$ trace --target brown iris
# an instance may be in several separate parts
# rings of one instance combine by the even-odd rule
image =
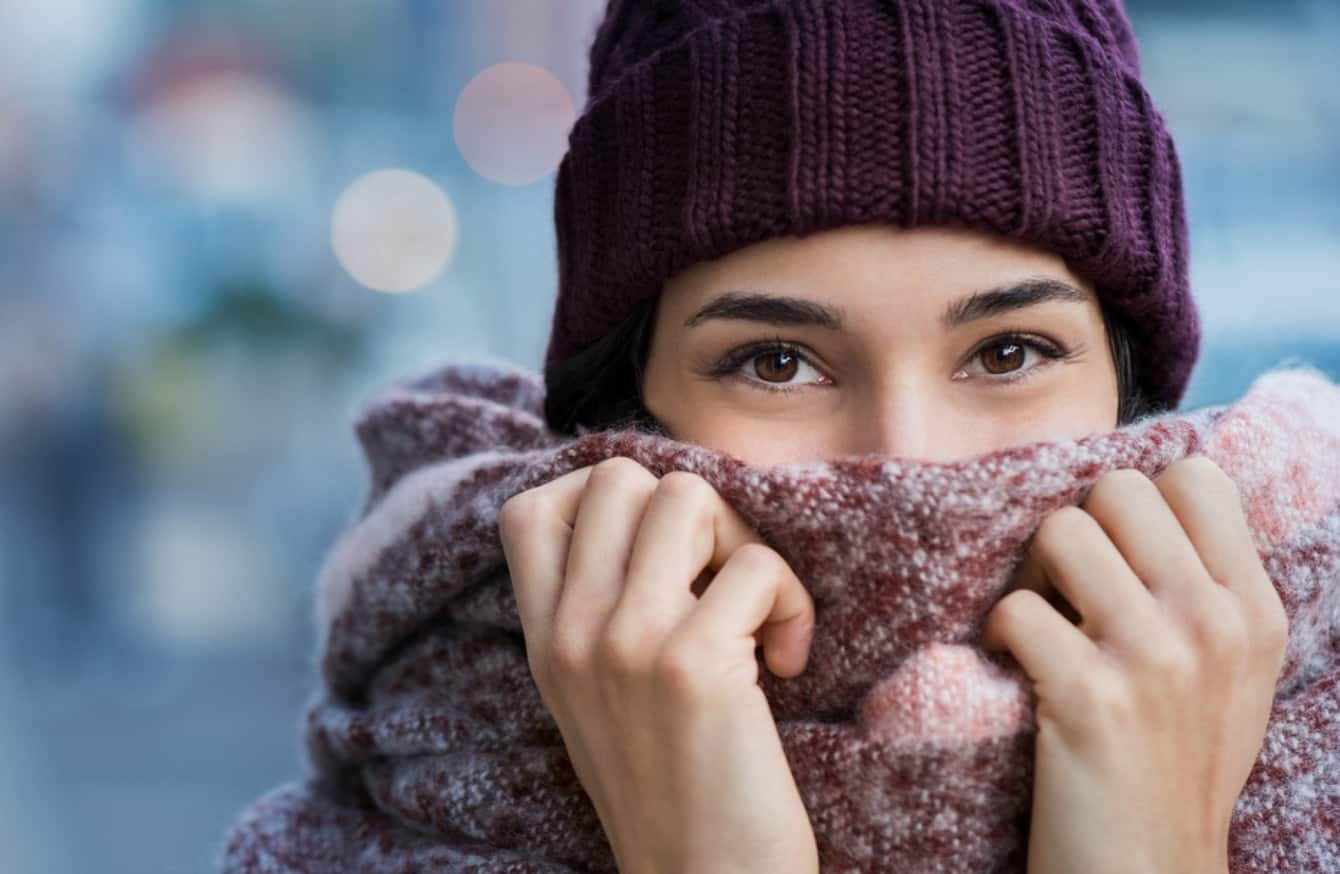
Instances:
[[[1019,343],[999,343],[982,351],[983,362],[988,372],[1000,374],[1015,370],[1022,365],[1025,355],[1025,348]]]
[[[795,369],[798,365],[798,357],[789,351],[783,350],[776,350],[757,356],[754,360],[756,364],[756,370],[761,378],[770,381],[786,382],[795,376]],[[766,367],[758,362],[770,362]]]

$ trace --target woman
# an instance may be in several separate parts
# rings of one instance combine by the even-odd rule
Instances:
[[[610,2],[591,50],[591,97],[559,172],[556,205],[561,284],[546,365],[549,424],[568,433],[634,424],[766,465],[865,452],[949,461],[1023,442],[1103,431],[1178,404],[1198,350],[1199,324],[1187,289],[1186,232],[1175,149],[1141,85],[1133,32],[1115,0],[956,2]],[[680,471],[659,478],[629,459],[611,458],[521,493],[504,504],[499,526],[525,632],[529,665],[624,873],[672,870],[818,872],[816,843],[757,679],[756,645],[780,677],[805,670],[815,605],[793,572],[702,478]],[[1261,746],[1286,643],[1286,615],[1251,542],[1231,481],[1210,461],[1178,461],[1155,480],[1127,469],[1102,476],[1082,506],[1062,508],[1039,525],[1013,590],[988,615],[982,645],[1014,656],[1036,685],[1038,730],[1028,868],[1031,873],[1106,870],[1227,871],[1229,817]]]

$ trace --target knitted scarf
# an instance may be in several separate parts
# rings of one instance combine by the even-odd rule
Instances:
[[[236,821],[221,852],[225,874],[470,872],[527,874],[616,871],[607,841],[528,670],[522,631],[497,531],[497,509],[511,495],[614,455],[630,456],[658,476],[678,468],[702,475],[790,564],[815,599],[817,624],[809,662],[802,675],[784,681],[761,664],[760,678],[816,835],[823,872],[1023,872],[1027,856],[1035,724],[1031,683],[1012,660],[990,658],[975,644],[986,613],[1007,590],[1021,549],[1045,514],[1081,501],[1103,471],[1133,467],[1153,478],[1177,458],[1208,455],[1237,482],[1254,540],[1291,619],[1287,654],[1263,748],[1234,811],[1229,837],[1232,874],[1340,872],[1340,387],[1308,366],[1270,370],[1233,404],[1165,414],[1081,438],[1023,444],[954,462],[937,463],[870,454],[775,466],[750,465],[727,453],[632,429],[559,436],[545,428],[540,377],[500,361],[476,360],[449,364],[396,382],[364,403],[355,425],[372,477],[366,505],[327,554],[318,590],[322,684],[305,711],[306,775],[257,800]]]

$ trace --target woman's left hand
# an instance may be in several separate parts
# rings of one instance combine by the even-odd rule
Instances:
[[[1028,874],[1151,872],[1162,874],[1220,874],[1228,870],[1228,832],[1233,809],[1261,749],[1287,642],[1287,615],[1256,551],[1234,482],[1209,458],[1197,456],[1175,462],[1153,481],[1137,470],[1113,470],[1098,478],[1082,507],[1062,507],[1041,521],[1015,578],[1018,588],[999,600],[987,617],[981,644],[988,650],[1008,650],[1032,680],[1038,701],[1034,789],[1028,863]],[[1077,614],[1077,627],[1051,603],[1058,594]]]

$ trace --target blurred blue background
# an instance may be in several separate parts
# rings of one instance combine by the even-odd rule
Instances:
[[[356,403],[385,381],[457,356],[497,355],[539,368],[555,282],[551,176],[584,89],[585,51],[602,7],[600,0],[194,0],[31,0],[0,3],[0,553],[0,871],[126,874],[210,871],[226,829],[244,806],[299,770],[299,714],[315,679],[310,593],[322,555],[356,508],[367,484],[350,425]],[[1172,128],[1182,157],[1192,233],[1192,281],[1205,323],[1205,347],[1185,405],[1233,400],[1263,368],[1293,356],[1340,375],[1340,5],[1330,0],[1132,0],[1147,85]]]

